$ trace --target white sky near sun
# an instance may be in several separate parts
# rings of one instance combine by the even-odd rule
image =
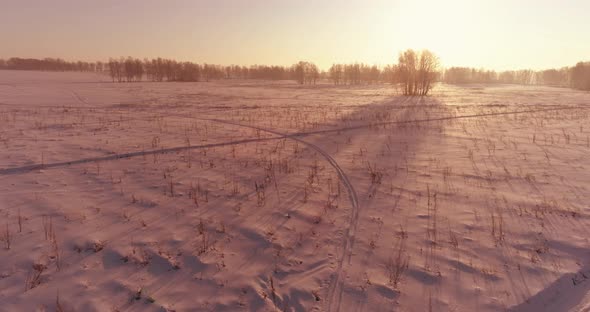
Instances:
[[[590,60],[590,43],[587,32],[590,27],[590,0],[446,0],[442,1],[430,0],[326,0],[304,1],[276,0],[130,0],[126,1],[108,0],[99,1],[83,0],[0,0],[0,57],[60,57],[72,60],[101,60],[121,56],[174,58],[181,60],[222,64],[269,64],[288,65],[302,59],[312,61],[325,69],[335,62],[361,62],[383,65],[395,62],[399,52],[408,48],[419,49],[427,48],[437,53],[445,66],[474,66],[500,70],[523,68],[539,69],[572,65],[581,60]]]

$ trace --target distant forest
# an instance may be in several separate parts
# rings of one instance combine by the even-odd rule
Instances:
[[[112,58],[107,62],[69,62],[61,59],[51,58],[40,59],[20,58],[0,59],[0,69],[17,70],[61,71],[96,72],[109,75],[113,82],[160,81],[207,81],[221,79],[292,80],[302,84],[315,84],[321,80],[328,80],[338,85],[353,85],[383,83],[403,83],[412,90],[404,89],[404,93],[415,94],[426,94],[430,88],[430,83],[435,81],[453,84],[484,83],[495,83],[533,85],[545,85],[567,87],[584,90],[590,90],[590,62],[580,62],[572,67],[535,71],[531,70],[497,71],[464,67],[452,67],[440,70],[435,56],[431,54],[432,68],[420,68],[422,53],[409,50],[400,55],[399,64],[383,66],[368,65],[363,63],[345,64],[334,64],[326,71],[322,71],[312,62],[299,62],[291,66],[278,66],[256,65],[251,66],[202,64],[159,58],[154,59],[120,58]],[[407,83],[412,76],[415,81],[422,81],[428,77],[429,83],[423,85]],[[414,67],[408,72],[408,66]],[[419,91],[417,87],[425,87]],[[419,79],[416,75],[423,75]]]
[[[462,67],[452,67],[444,70],[443,82],[454,84],[473,83],[500,83],[530,85],[544,85],[566,87],[570,87],[583,90],[590,90],[590,62],[579,62],[573,67],[566,67],[559,69],[550,69],[538,71],[528,70],[507,71],[497,72],[488,70]]]

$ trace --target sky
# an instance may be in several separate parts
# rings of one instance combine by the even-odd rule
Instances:
[[[408,49],[428,49],[437,54],[445,67],[464,66],[501,70],[526,68],[540,69],[570,66],[581,60],[590,60],[590,36],[589,0],[297,0],[7,0],[0,0],[0,58],[19,57],[59,57],[69,60],[104,61],[111,57],[130,56],[142,58],[162,57],[202,63],[251,65],[256,64],[289,65],[301,60],[312,61],[325,70],[333,63],[361,62],[379,65],[396,63],[399,52]]]

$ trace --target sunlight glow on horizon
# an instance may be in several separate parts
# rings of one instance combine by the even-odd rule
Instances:
[[[538,69],[572,66],[577,62],[590,59],[590,41],[585,39],[585,31],[590,28],[590,20],[586,18],[586,12],[590,12],[590,2],[581,0],[565,0],[560,2],[548,0],[494,1],[444,0],[376,0],[370,1],[328,0],[299,3],[285,0],[226,0],[124,1],[107,0],[98,2],[67,0],[44,1],[24,0],[5,0],[0,16],[5,27],[0,28],[0,58],[17,57],[59,57],[71,60],[106,60],[110,57],[129,56],[144,58],[162,57],[195,62],[249,65],[254,64],[289,65],[301,60],[310,60],[326,70],[332,63],[361,62],[380,65],[396,63],[399,52],[406,49],[429,49],[439,56],[443,66],[465,66],[498,70],[527,68]]]

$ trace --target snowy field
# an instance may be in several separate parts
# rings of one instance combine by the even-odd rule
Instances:
[[[107,77],[94,74],[0,71],[0,311],[531,311],[590,311],[590,93],[557,88],[496,85],[438,86],[430,97],[401,97],[392,86],[299,86],[289,82],[223,81],[191,83],[111,83]]]

